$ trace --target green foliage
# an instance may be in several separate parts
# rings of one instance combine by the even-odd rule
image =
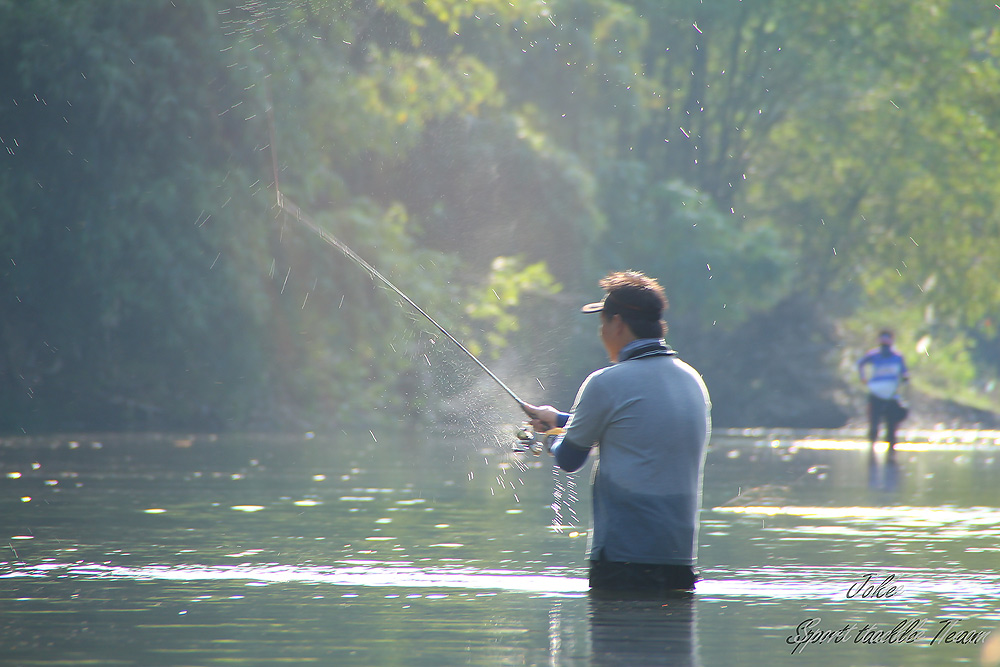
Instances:
[[[12,269],[3,277],[3,298],[11,305],[4,333],[3,428],[106,428],[126,420],[136,425],[224,423],[252,401],[256,385],[239,381],[261,357],[257,341],[242,332],[255,325],[253,311],[226,298],[238,286],[239,273],[220,250],[213,215],[239,196],[231,211],[248,209],[225,143],[226,120],[205,123],[205,111],[221,107],[217,88],[203,84],[225,68],[208,66],[222,45],[216,34],[199,34],[190,28],[212,15],[210,3],[189,3],[181,10],[166,2],[147,3],[141,12],[121,11],[125,6],[35,2],[21,15],[6,16],[12,52],[2,78],[9,83],[1,114],[4,135],[18,149],[9,151],[0,176],[0,200],[16,202],[0,219],[0,235],[12,239]],[[244,390],[220,395],[224,386],[239,386]]]
[[[669,295],[672,307],[669,317],[729,329],[739,325],[750,315],[773,306],[787,292],[789,276],[789,258],[780,246],[779,239],[772,229],[753,226],[735,216],[721,214],[708,197],[679,182],[649,182],[649,169],[640,163],[613,164],[601,180],[605,187],[603,209],[610,211],[609,230],[598,245],[603,273],[618,267],[630,267],[659,278]]]
[[[495,0],[480,0],[476,2],[457,2],[453,0],[377,0],[378,6],[387,12],[398,16],[416,28],[426,27],[430,20],[437,21],[453,33],[458,32],[464,20],[477,17],[480,21],[484,17],[494,21],[515,19],[527,12],[545,11],[546,2],[542,0],[531,0],[526,2],[514,3]],[[420,43],[419,32],[412,33],[414,43]]]
[[[816,292],[842,288],[862,273],[866,279],[860,290],[866,298],[908,302],[921,310],[930,303],[941,313],[960,314],[965,325],[976,324],[1000,297],[985,274],[995,271],[991,246],[1000,230],[995,212],[997,157],[995,92],[997,88],[996,43],[981,27],[989,10],[973,11],[964,3],[858,3],[854,9],[872,14],[891,11],[896,21],[870,21],[871,29],[847,20],[823,25],[828,36],[841,39],[842,51],[817,56],[828,63],[823,75],[830,82],[825,93],[793,107],[760,162],[764,169],[749,193],[755,209],[771,211],[774,220],[813,262],[808,280]],[[932,274],[937,288],[932,293],[919,290]],[[967,261],[974,243],[982,253],[970,267]]]
[[[243,428],[366,420],[374,408],[418,413],[432,408],[426,374],[437,333],[351,261],[274,208],[276,187],[482,354],[510,354],[564,323],[556,293],[580,294],[609,269],[638,268],[662,279],[672,300],[671,326],[693,343],[711,324],[731,336],[795,292],[856,323],[883,309],[908,328],[907,345],[932,336],[919,375],[954,393],[995,376],[987,352],[998,346],[994,312],[1000,300],[1000,46],[993,6],[950,0],[701,2],[697,0],[382,0],[358,3],[330,0],[233,3],[226,0],[66,2],[0,2],[0,240],[7,253],[0,280],[4,316],[0,331],[0,429],[140,427]]]
[[[816,23],[817,39],[837,41],[841,48],[812,54],[811,59],[821,79],[813,96],[789,107],[786,118],[761,153],[747,192],[751,209],[769,217],[803,261],[799,283],[819,297],[841,304],[842,314],[890,307],[899,320],[921,322],[931,312],[935,341],[955,341],[939,345],[932,365],[948,369],[933,373],[935,386],[956,394],[972,382],[968,332],[979,329],[1000,299],[993,276],[999,269],[1000,219],[996,214],[998,172],[996,96],[998,85],[997,38],[981,26],[991,21],[989,8],[958,2],[854,3],[836,5],[851,13]]]
[[[543,261],[525,266],[522,257],[501,257],[493,259],[487,283],[478,298],[473,294],[472,299],[466,307],[466,313],[476,320],[484,320],[486,325],[486,345],[494,358],[505,347],[511,334],[521,329],[521,318],[518,309],[526,295],[549,296],[557,293],[563,288],[554,280]],[[469,348],[477,355],[483,351],[479,346]]]

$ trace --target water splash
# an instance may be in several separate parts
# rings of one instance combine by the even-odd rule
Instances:
[[[553,466],[553,501],[551,505],[553,515],[550,526],[555,531],[560,533],[568,529],[577,529],[579,522],[575,507],[578,500],[575,475],[567,473],[557,466]]]

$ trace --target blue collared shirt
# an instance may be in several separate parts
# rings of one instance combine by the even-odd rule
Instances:
[[[702,472],[711,425],[709,395],[698,372],[676,357],[662,339],[635,340],[620,351],[619,361],[592,373],[580,387],[563,436],[558,437],[552,449],[559,467],[571,471],[583,466],[591,449],[599,450],[601,459],[593,480],[593,528],[589,547],[591,559],[652,564],[693,565],[696,555]]]
[[[570,472],[577,470],[586,462],[590,452],[590,447],[581,446],[571,441],[566,441],[563,435],[554,440],[550,450],[555,457],[557,465]],[[618,357],[618,363],[647,355],[658,354],[674,355],[673,350],[668,346],[663,338],[640,338],[627,343],[620,351]],[[558,412],[557,425],[561,427],[565,427],[570,417],[570,413]]]

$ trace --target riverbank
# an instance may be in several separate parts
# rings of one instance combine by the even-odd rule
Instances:
[[[914,393],[906,401],[909,411],[908,417],[900,427],[904,430],[925,430],[932,431],[961,429],[966,430],[991,430],[1000,429],[1000,414],[987,411],[950,401],[942,400]],[[866,416],[864,406],[859,406],[843,428],[867,428]]]

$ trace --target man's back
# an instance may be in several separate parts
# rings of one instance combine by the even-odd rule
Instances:
[[[592,536],[591,559],[605,558],[613,561],[687,565],[695,563],[697,520],[705,452],[710,433],[710,404],[707,390],[696,370],[674,356],[663,355],[626,361],[594,372],[582,386],[567,429],[567,439],[583,447],[599,442],[600,459],[594,483],[594,532]]]

